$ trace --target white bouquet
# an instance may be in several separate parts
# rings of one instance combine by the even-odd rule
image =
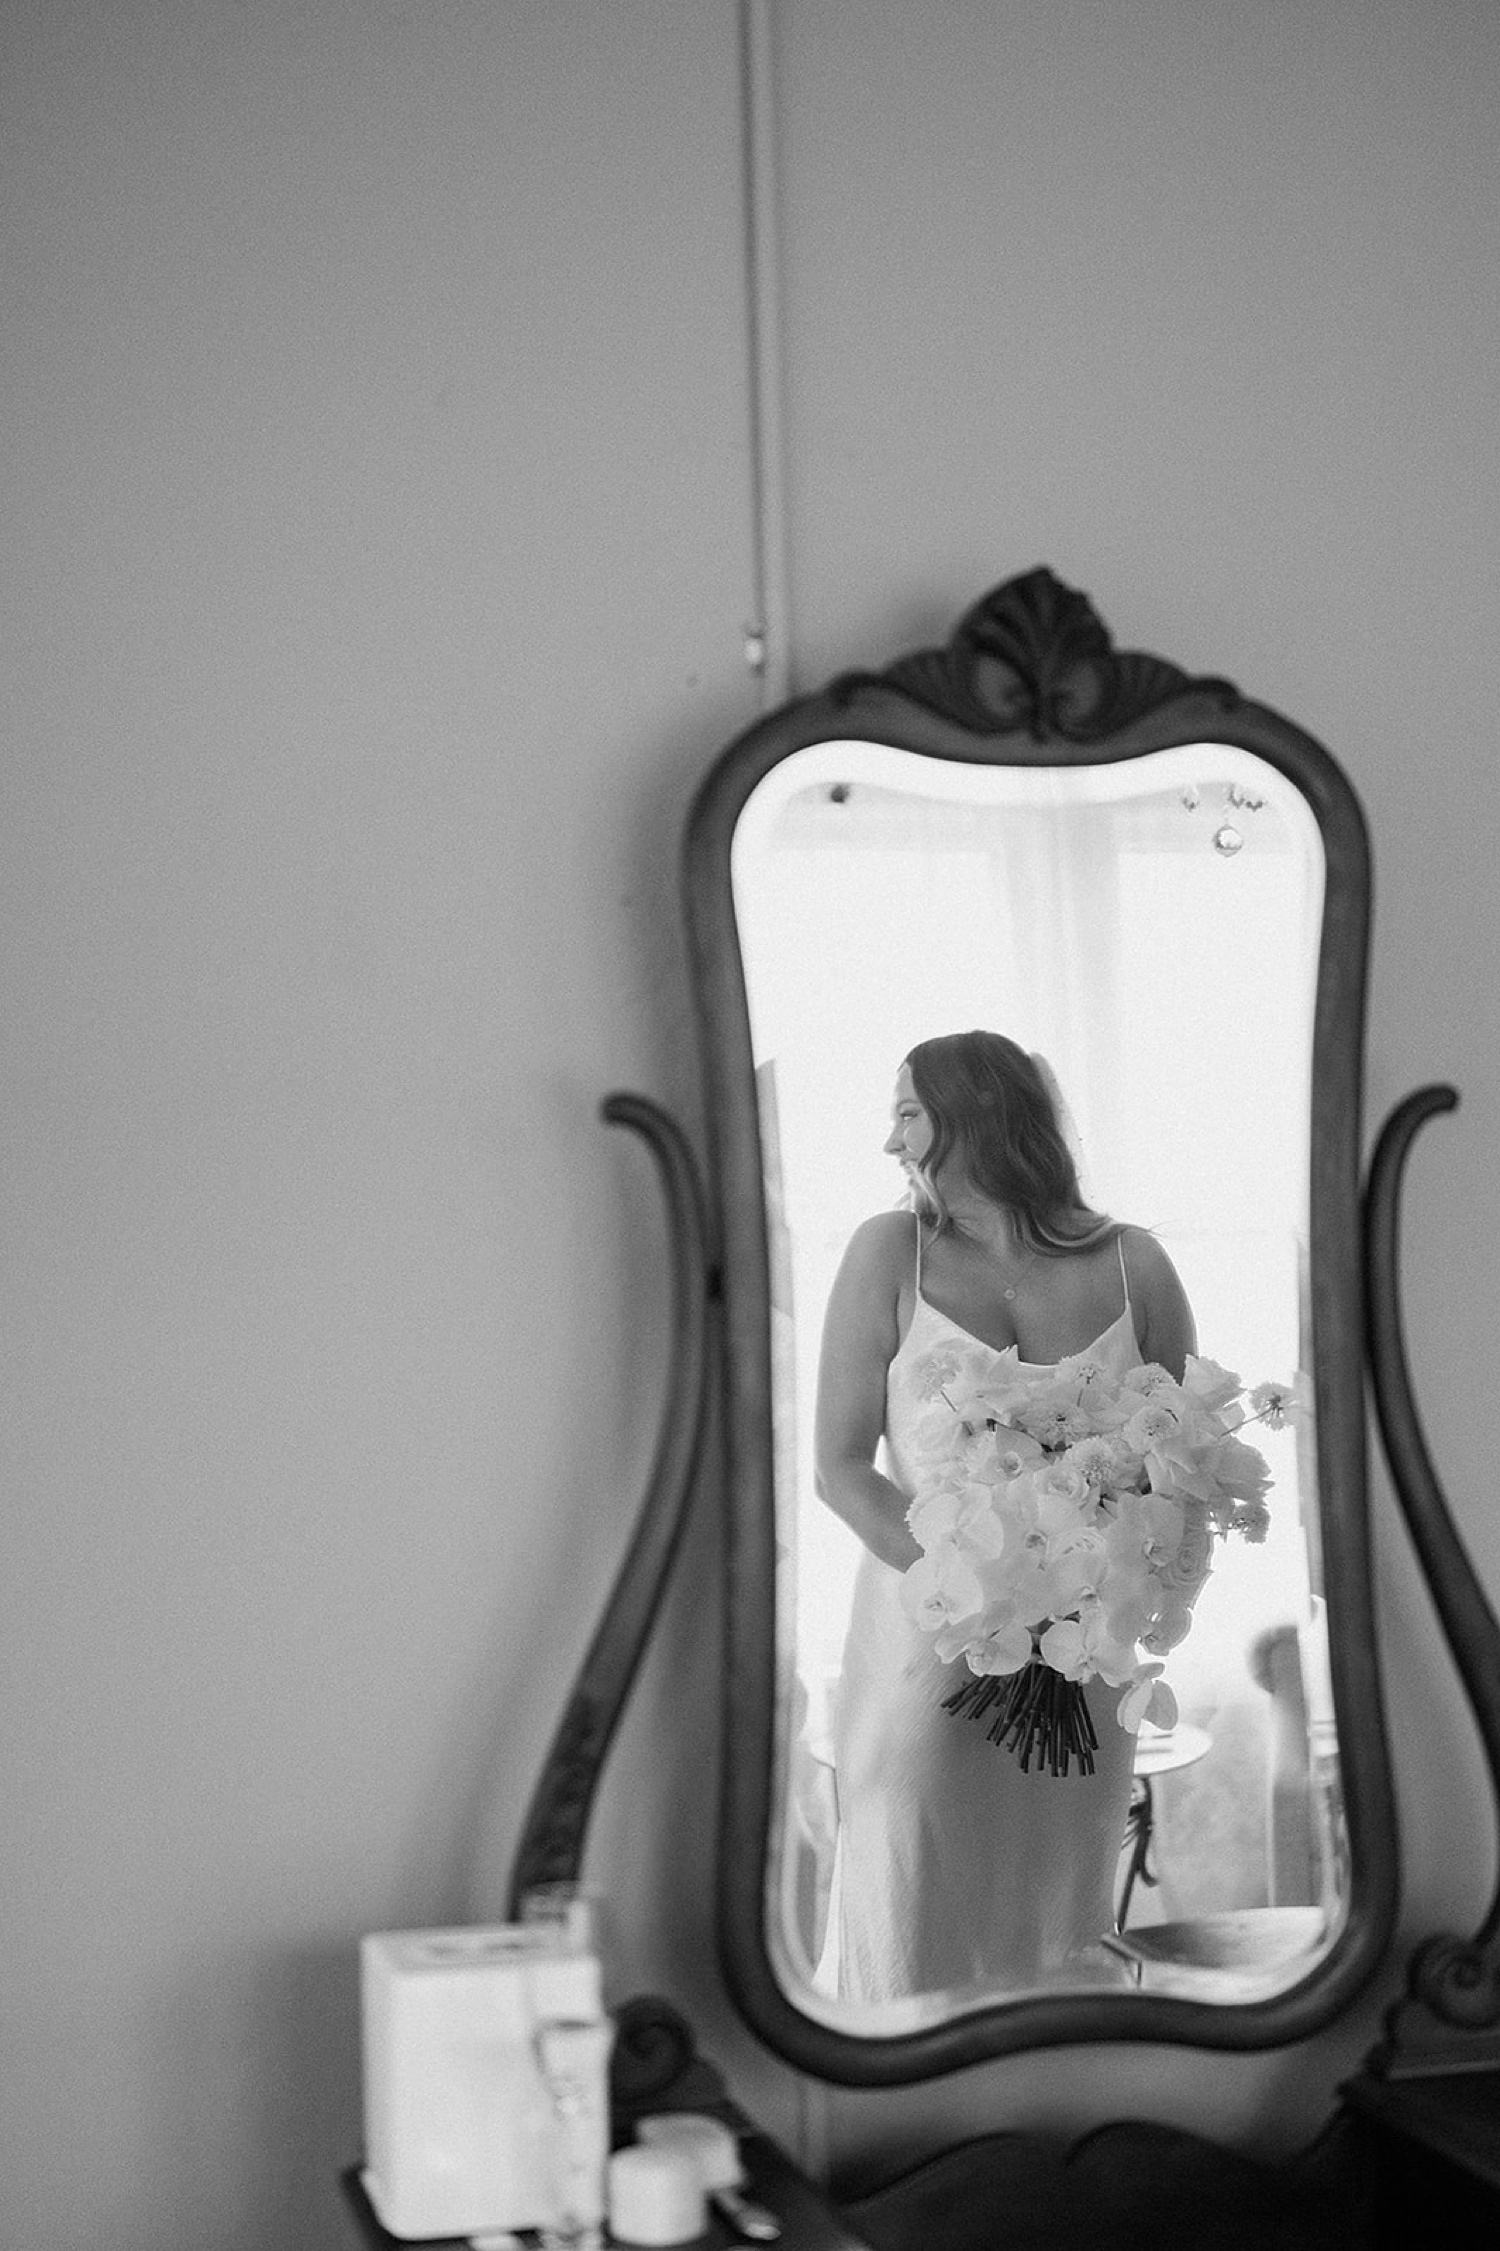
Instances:
[[[924,1553],[902,1576],[902,1602],[944,1663],[965,1658],[971,1675],[944,1703],[954,1713],[988,1721],[991,1739],[1014,1751],[1025,1769],[1036,1754],[1053,1774],[1067,1774],[1071,1757],[1092,1773],[1097,1739],[1081,1687],[1096,1678],[1121,1691],[1116,1716],[1124,1730],[1173,1725],[1178,1711],[1161,1662],[1189,1631],[1194,1603],[1211,1570],[1215,1543],[1233,1533],[1258,1543],[1267,1535],[1270,1477],[1265,1458],[1239,1434],[1253,1421],[1280,1428],[1293,1404],[1288,1387],[1267,1383],[1246,1394],[1239,1378],[1206,1358],[1188,1357],[1181,1384],[1156,1363],[1114,1373],[1086,1352],[1046,1369],[1026,1369],[1011,1349],[980,1374],[971,1353],[935,1354],[925,1374],[930,1408],[923,1430],[923,1472],[906,1521]]]

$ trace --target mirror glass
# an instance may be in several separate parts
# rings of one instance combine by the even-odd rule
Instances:
[[[1314,1000],[1325,869],[1319,826],[1291,781],[1245,749],[1206,741],[1107,763],[1058,767],[967,764],[862,741],[823,741],[780,760],[752,790],[735,824],[731,874],[756,1069],[771,1268],[777,1567],[777,1704],[772,1833],[766,1877],[771,1963],[786,1996],[806,2015],[859,2036],[907,2032],[1057,1981],[1235,2003],[1286,1990],[1304,1977],[1337,1936],[1349,1891],[1327,1657],[1307,1342],[1309,1128]],[[1008,1959],[1002,1942],[978,1978],[951,1987],[893,1974],[872,1997],[844,1955],[841,1893],[852,1879],[837,1746],[855,1694],[845,1659],[860,1543],[814,1491],[813,1428],[821,1329],[833,1275],[859,1223],[907,1200],[903,1174],[885,1151],[898,1066],[917,1042],[982,1026],[1047,1057],[1072,1115],[1085,1201],[1156,1234],[1183,1280],[1203,1355],[1245,1382],[1292,1385],[1300,1406],[1282,1428],[1251,1432],[1272,1476],[1267,1537],[1219,1542],[1187,1636],[1164,1661],[1179,1711],[1175,1727],[1140,1730],[1105,1928],[1096,1949],[1053,1970]],[[1173,1940],[1179,1926],[1223,1928],[1245,1909],[1265,1941],[1231,1960],[1194,1958]],[[932,1907],[926,1882],[892,1865],[875,1875],[919,1935]],[[1016,1841],[1017,1883],[1045,1890],[1069,1878],[1034,1838]],[[1037,1775],[1041,1790],[1070,1791],[1077,1783]]]

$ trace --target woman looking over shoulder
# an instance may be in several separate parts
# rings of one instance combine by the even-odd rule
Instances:
[[[1013,1348],[1028,1365],[1051,1363],[1099,1343],[1129,1303],[1136,1361],[1159,1362],[1178,1381],[1195,1340],[1191,1311],[1172,1262],[1151,1233],[1103,1218],[1084,1205],[1045,1066],[1001,1035],[979,1031],[923,1042],[898,1070],[887,1151],[900,1162],[915,1210],[877,1214],[855,1231],[834,1284],[826,1314],[815,1442],[819,1494],[880,1559],[900,1571],[920,1554],[904,1522],[910,1495],[875,1466],[878,1443],[886,1434],[887,1374],[910,1329],[918,1298],[949,1327],[996,1353]]]
[[[1102,1747],[1094,1776],[1029,1775],[940,1706],[965,1668],[940,1665],[899,1604],[900,1575],[922,1552],[905,1524],[927,1428],[942,1412],[942,1382],[959,1365],[1044,1367],[1086,1350],[1118,1373],[1154,1360],[1179,1380],[1195,1339],[1191,1310],[1170,1258],[1148,1231],[1106,1218],[1084,1205],[1051,1071],[1003,1035],[978,1031],[923,1041],[899,1068],[886,1150],[902,1164],[914,1209],[878,1214],[855,1231],[829,1297],[814,1431],[817,1491],[863,1543],[839,1692],[834,1752],[839,1805],[837,1990],[871,2000],[971,1985],[1008,1986],[1084,1969],[1107,1975],[1096,1946],[1112,1919],[1112,1880],[1127,1808],[1134,1740],[1113,1725],[1102,1684],[1089,1685]]]

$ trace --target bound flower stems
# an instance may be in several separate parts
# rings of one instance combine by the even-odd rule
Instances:
[[[989,1718],[988,1739],[1013,1753],[1024,1771],[1029,1772],[1033,1756],[1055,1777],[1066,1776],[1074,1759],[1085,1776],[1094,1773],[1098,1737],[1080,1685],[1064,1677],[1034,1656],[1017,1672],[1007,1675],[973,1676],[943,1701],[943,1710],[978,1721]]]

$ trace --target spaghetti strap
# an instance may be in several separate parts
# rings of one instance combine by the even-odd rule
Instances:
[[[1128,1313],[1131,1309],[1130,1289],[1123,1248],[1123,1229],[1117,1237],[1117,1250],[1124,1293],[1124,1311]]]
[[[916,1236],[915,1284],[918,1300],[921,1295],[922,1227],[921,1213],[914,1213]]]

